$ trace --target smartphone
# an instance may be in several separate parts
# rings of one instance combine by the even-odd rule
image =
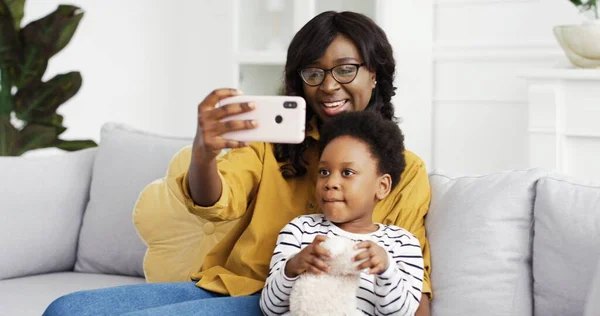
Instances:
[[[222,106],[233,103],[254,102],[257,108],[249,112],[232,116],[225,119],[222,121],[233,120],[256,120],[258,123],[258,127],[254,129],[230,132],[223,134],[222,138],[246,142],[258,142],[281,143],[297,144],[303,142],[305,137],[306,103],[302,97],[294,96],[249,96],[243,95],[224,99],[219,102],[218,106]]]

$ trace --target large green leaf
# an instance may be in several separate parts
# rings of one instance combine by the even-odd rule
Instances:
[[[27,45],[37,47],[45,58],[48,59],[60,51],[68,44],[75,32],[83,16],[83,12],[79,7],[68,5],[60,5],[54,12],[38,20],[31,22],[23,29],[22,36]]]
[[[16,155],[21,155],[27,151],[37,149],[52,147],[57,141],[57,136],[56,128],[49,126],[37,124],[27,124],[21,131],[17,149],[16,150]]]
[[[23,48],[24,53],[22,65],[19,72],[20,76],[14,83],[19,89],[39,85],[46,70],[48,65],[48,59],[44,58],[41,49],[36,46],[25,44]]]
[[[60,5],[54,12],[38,20],[31,22],[21,31],[21,37],[23,40],[23,64],[20,70],[20,78],[14,82],[18,88],[24,88],[33,85],[37,85],[41,80],[46,70],[49,59],[66,46],[71,39],[83,15],[81,11],[78,7],[67,5]]]
[[[75,151],[88,148],[96,147],[98,145],[92,140],[57,140],[59,141],[55,143],[55,147],[66,151]]]
[[[15,30],[19,30],[21,22],[24,16],[24,12],[25,0],[4,0],[8,6],[11,12],[13,17],[14,25]]]
[[[49,81],[36,86],[20,89],[15,96],[14,109],[19,119],[28,121],[40,117],[45,117],[54,114],[59,106],[68,100],[78,92],[82,84],[82,79],[79,72],[70,72],[70,73],[58,75]]]
[[[66,127],[63,126],[63,116],[58,114],[53,114],[48,116],[31,118],[30,123],[32,123],[51,126],[55,127],[57,131],[57,135],[59,135],[66,131]]]
[[[21,130],[18,144],[18,148],[15,148],[15,155],[21,155],[30,150],[54,147],[68,151],[75,151],[87,148],[95,147],[98,145],[92,140],[64,140],[58,139],[58,132],[56,127],[38,124],[28,124]]]
[[[19,88],[24,88],[33,85],[39,84],[47,68],[48,60],[67,45],[71,39],[80,21],[83,16],[83,12],[77,7],[68,5],[60,5],[55,11],[44,17],[28,24],[21,32],[21,37],[23,40],[23,63],[20,69],[20,77],[13,83]]]
[[[20,62],[20,45],[17,32],[14,27],[14,22],[11,11],[4,1],[6,0],[0,0],[0,68],[4,69],[9,72],[10,76],[16,77],[18,68]]]

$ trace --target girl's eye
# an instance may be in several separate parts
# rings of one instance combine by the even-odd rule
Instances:
[[[329,175],[329,171],[325,169],[321,169],[320,171],[319,169],[319,175],[324,176],[325,176]]]
[[[344,170],[342,174],[345,176],[349,176],[353,174],[354,174],[354,172],[350,170],[346,169],[347,170]]]

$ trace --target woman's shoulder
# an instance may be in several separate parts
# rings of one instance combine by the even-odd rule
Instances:
[[[405,149],[404,153],[406,164],[406,169],[413,168],[425,168],[425,165],[423,161],[418,155],[411,151]]]

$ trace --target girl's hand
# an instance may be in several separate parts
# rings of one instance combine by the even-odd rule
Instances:
[[[317,274],[327,273],[330,269],[323,259],[329,259],[330,255],[328,251],[319,245],[323,241],[327,240],[327,237],[323,235],[317,235],[312,243],[303,249],[287,262],[285,267],[285,271],[286,276],[293,278],[303,273],[307,272]]]
[[[387,269],[389,264],[388,255],[387,251],[383,248],[372,241],[364,241],[355,245],[356,249],[365,249],[354,257],[354,261],[365,261],[358,265],[357,270],[362,270],[366,268],[369,268],[368,274],[381,274]]]
[[[220,100],[241,94],[238,90],[232,89],[218,89],[209,94],[198,106],[197,121],[197,130],[193,145],[193,152],[204,162],[208,162],[216,158],[222,149],[229,148],[237,148],[246,146],[246,143],[224,139],[221,135],[228,132],[252,129],[257,127],[257,123],[251,120],[233,120],[222,122],[223,119],[234,115],[252,111],[256,106],[252,103],[235,103],[222,106],[217,108],[216,106]]]

